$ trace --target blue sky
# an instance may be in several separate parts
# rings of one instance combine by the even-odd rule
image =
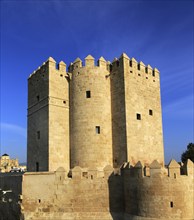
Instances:
[[[173,157],[180,162],[180,156],[189,142],[194,142],[193,115],[194,71],[193,42],[194,23],[193,18],[193,0],[133,1],[80,1],[58,1],[41,0],[37,1],[1,0],[1,56],[0,95],[1,127],[0,154],[7,153],[12,157],[18,157],[21,163],[26,161],[27,94],[27,77],[51,55],[58,62],[62,60],[68,65],[78,57],[83,59],[90,53],[97,59],[101,56],[110,61],[120,56],[123,51],[129,56],[159,69],[161,73],[161,87],[163,118],[164,146],[166,163]]]

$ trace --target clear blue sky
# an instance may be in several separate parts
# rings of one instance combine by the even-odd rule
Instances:
[[[72,1],[40,1],[1,0],[1,64],[0,87],[1,133],[1,154],[7,153],[12,157],[18,157],[21,163],[26,161],[26,149],[27,141],[26,137],[27,119],[27,77],[51,55],[58,63],[61,59],[68,65],[78,57],[83,59],[90,53],[97,59],[101,56],[110,61],[120,56],[123,51],[130,57],[135,57],[137,61],[141,61],[159,69],[161,73],[161,87],[163,118],[164,146],[166,162],[173,158],[179,161],[181,153],[185,150],[188,143],[194,141],[193,118],[193,85],[194,81],[193,56],[193,34],[194,30],[193,13],[193,1],[188,0],[138,1]]]

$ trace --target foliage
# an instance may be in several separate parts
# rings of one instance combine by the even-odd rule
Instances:
[[[189,143],[187,146],[187,150],[186,151],[182,153],[181,158],[181,159],[183,163],[188,159],[190,159],[193,163],[194,161],[194,143]]]

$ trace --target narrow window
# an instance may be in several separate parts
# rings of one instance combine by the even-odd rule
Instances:
[[[129,63],[130,67],[132,67],[132,60],[130,60]]]
[[[39,162],[36,162],[36,172],[40,171],[39,170]]]
[[[140,69],[140,64],[137,65],[138,69],[139,71]]]
[[[93,175],[91,175],[91,179],[93,179]]]
[[[155,71],[153,69],[152,74],[152,76],[155,76]]]
[[[174,177],[176,180],[176,173],[174,173]]]
[[[100,126],[96,126],[96,134],[100,134]]]
[[[137,114],[139,113],[136,114],[137,120],[141,120],[141,114]]]
[[[37,131],[37,139],[40,139],[40,131]]]
[[[170,207],[173,208],[173,202],[171,200],[170,205]]]
[[[41,203],[41,200],[39,198],[38,202]]]
[[[86,98],[91,98],[91,92],[90,91],[86,91]]]
[[[38,102],[40,99],[39,95],[36,96]]]
[[[148,73],[148,69],[149,68],[145,67],[145,73]]]
[[[149,115],[153,115],[153,110],[149,109]]]
[[[116,61],[117,67],[119,66],[119,61]]]

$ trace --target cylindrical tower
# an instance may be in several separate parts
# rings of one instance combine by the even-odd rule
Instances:
[[[110,79],[106,61],[101,57],[98,62],[98,66],[95,66],[93,57],[90,55],[85,58],[85,66],[82,67],[82,62],[78,57],[69,69],[72,74],[70,82],[70,98],[71,102],[70,106],[70,130],[71,168],[76,166],[87,167],[92,167],[103,168],[108,164],[112,165],[112,136],[111,113],[110,84]]]

